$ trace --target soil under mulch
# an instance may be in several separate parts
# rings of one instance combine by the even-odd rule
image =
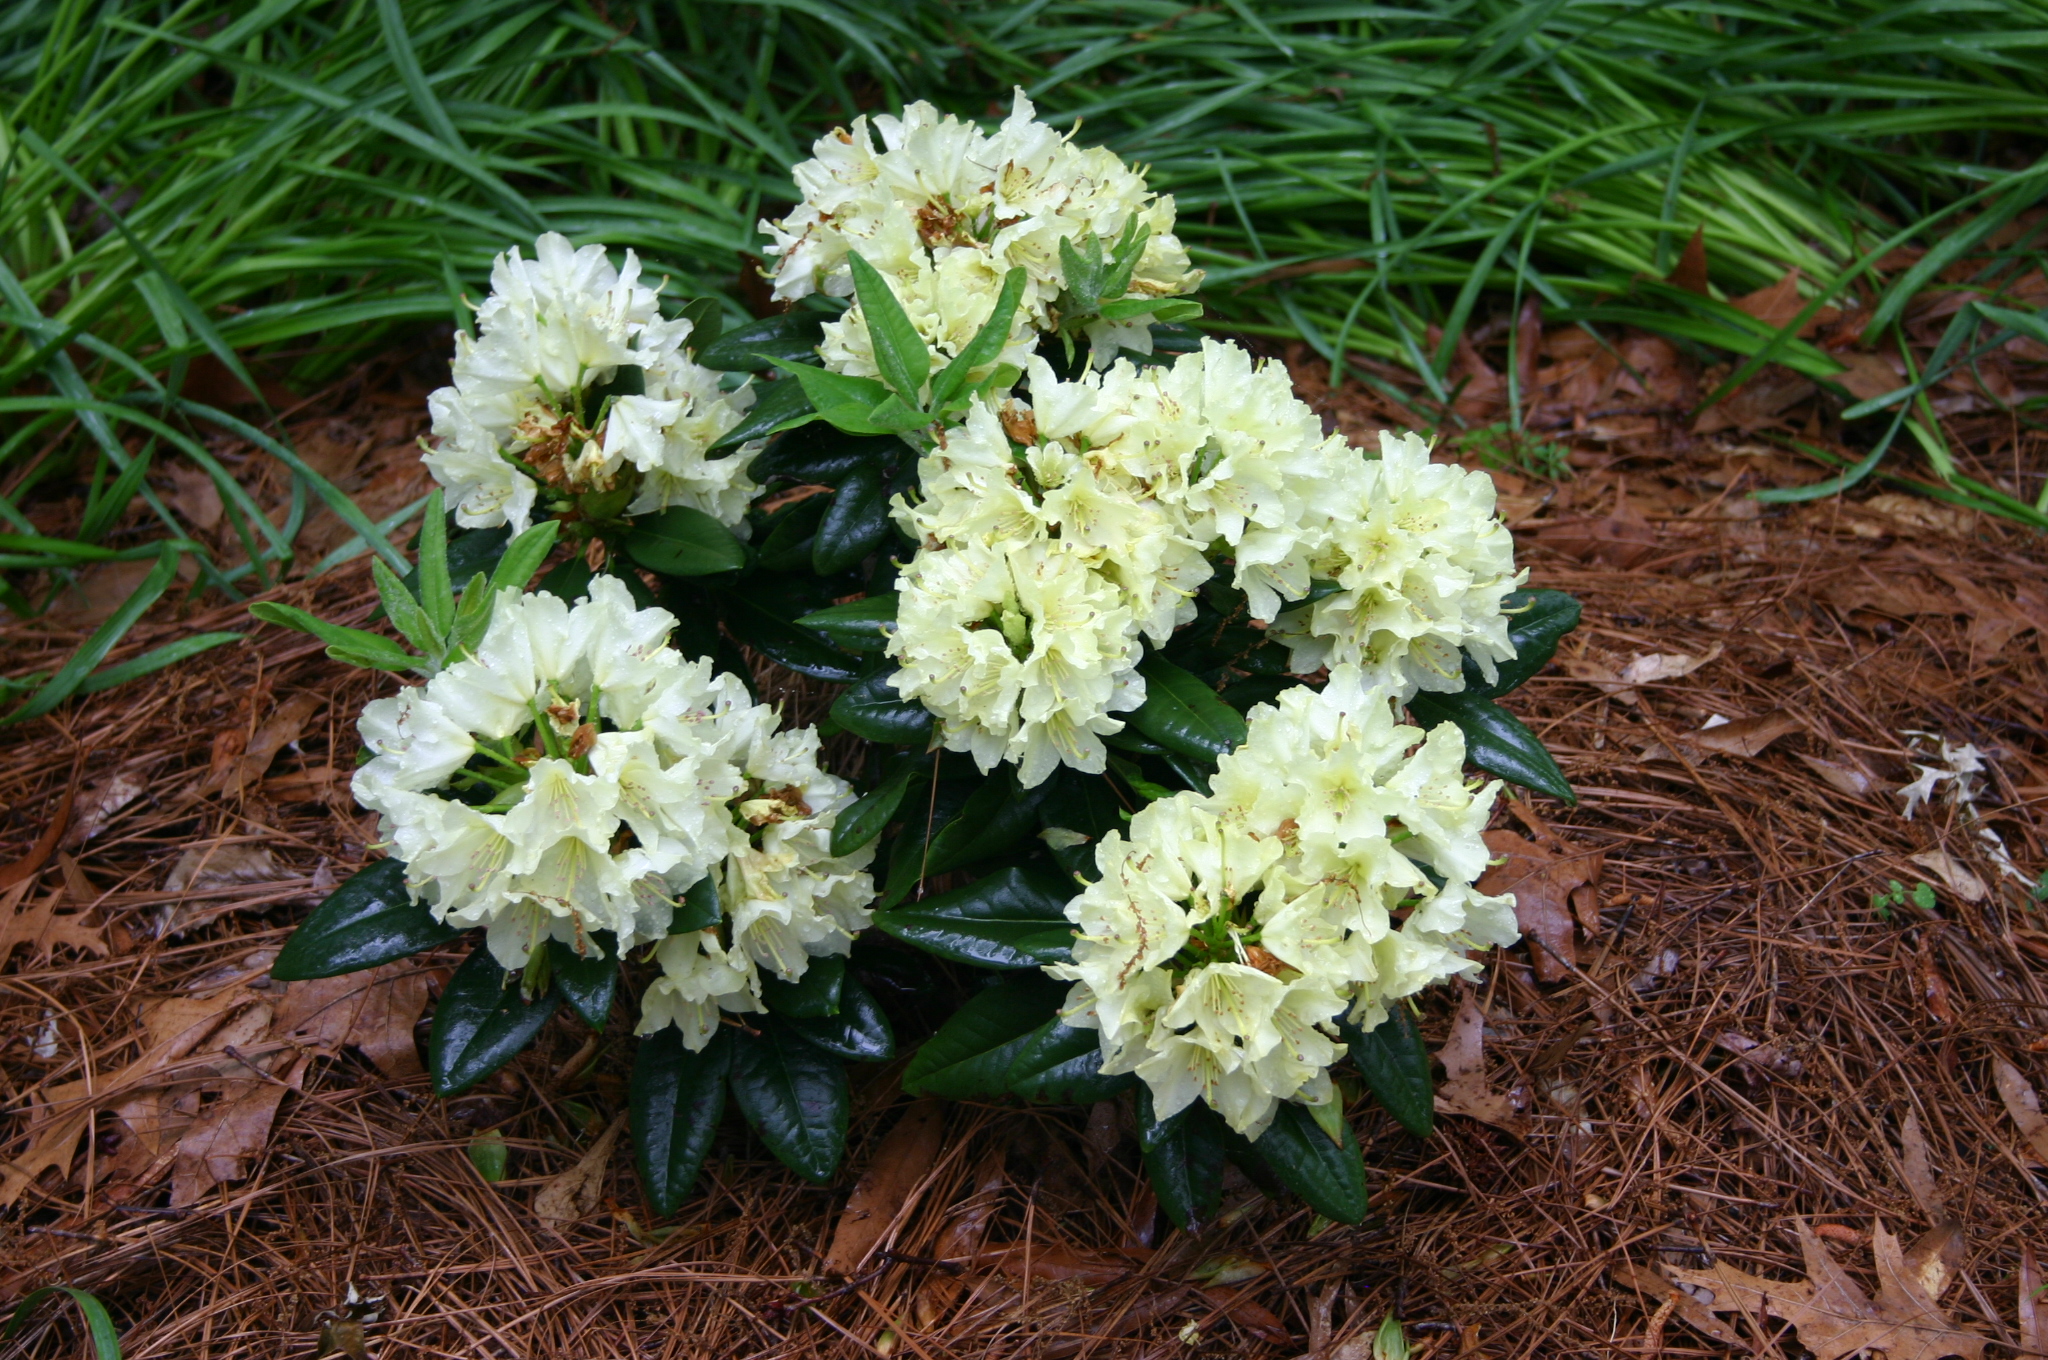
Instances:
[[[1363,1100],[1350,1113],[1371,1169],[1374,1213],[1361,1227],[1332,1226],[1230,1174],[1218,1223],[1191,1237],[1163,1222],[1143,1184],[1127,1110],[947,1106],[931,1153],[890,1151],[913,1190],[880,1251],[848,1281],[818,1275],[849,1193],[905,1109],[894,1064],[860,1078],[845,1171],[823,1188],[785,1174],[730,1113],[696,1195],[673,1221],[649,1218],[622,1142],[566,1214],[543,1218],[535,1201],[618,1126],[631,1048],[619,1016],[596,1046],[570,1017],[479,1093],[432,1099],[404,1031],[459,952],[399,965],[365,1042],[263,1043],[264,1025],[304,995],[263,985],[262,967],[309,904],[361,862],[370,831],[345,791],[355,711],[389,682],[346,671],[277,630],[17,731],[0,762],[0,864],[29,857],[68,796],[69,827],[42,869],[0,891],[9,911],[49,916],[0,962],[0,1156],[20,1159],[52,1116],[25,1113],[63,1086],[88,1095],[144,1058],[176,1004],[233,1016],[243,1048],[213,1032],[210,1069],[157,1078],[148,1101],[100,1099],[73,1162],[44,1170],[0,1219],[0,1303],[59,1280],[90,1290],[112,1308],[134,1357],[282,1357],[353,1343],[343,1301],[382,1299],[362,1333],[375,1356],[946,1357],[1364,1356],[1384,1316],[1397,1313],[1417,1356],[1807,1354],[1781,1321],[1707,1312],[1658,1285],[1657,1266],[1803,1280],[1801,1224],[1874,1296],[1873,1245],[1959,1222],[1942,1305],[1957,1325],[2014,1354],[2025,1317],[2016,1283],[2048,1189],[1996,1083],[1997,1062],[2048,1088],[2048,920],[2028,890],[2048,860],[2048,543],[2021,530],[1899,495],[1762,509],[1746,491],[1814,474],[1737,434],[1664,450],[1583,445],[1568,481],[1498,474],[1532,584],[1574,592],[1586,615],[1551,667],[1510,701],[1556,753],[1582,802],[1503,802],[1496,823],[1541,862],[1545,941],[1491,957],[1478,990],[1487,1089],[1420,1142]],[[1899,792],[1945,741],[1983,753],[1972,805],[1946,779],[1908,821]],[[369,613],[360,565],[278,594],[334,616]],[[46,1305],[14,1343],[32,1358],[81,1354],[75,1312]],[[1429,1046],[1445,1044],[1462,997],[1449,987],[1423,999]],[[14,669],[70,639],[14,626],[6,634]],[[487,1130],[508,1150],[507,1178],[488,1184],[468,1155]],[[253,1144],[218,1107],[233,1099],[270,1111]],[[238,626],[239,606],[177,626]]]

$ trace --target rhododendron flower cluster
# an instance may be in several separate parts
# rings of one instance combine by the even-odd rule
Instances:
[[[1126,243],[1139,252],[1127,281],[1128,297],[1162,299],[1192,291],[1201,279],[1174,233],[1174,200],[1149,192],[1142,174],[1102,147],[1080,147],[1035,119],[1032,103],[1018,90],[1010,116],[991,134],[919,101],[896,116],[865,117],[816,141],[813,158],[793,171],[802,202],[783,219],[759,224],[772,239],[774,297],[793,300],[818,292],[849,299],[855,293],[847,255],[856,250],[888,280],[912,322],[932,349],[950,359],[990,319],[1007,270],[1021,266],[1028,276],[1025,296],[998,362],[1023,366],[1041,333],[1059,328],[1061,297],[1070,284],[1061,242]],[[860,377],[879,373],[865,318],[858,303],[826,327],[820,354],[828,368]],[[1118,319],[1091,318],[1084,327],[1100,363],[1114,358],[1120,346],[1150,353],[1149,312]]]
[[[844,953],[869,919],[871,846],[842,858],[830,854],[830,829],[853,795],[847,783],[819,769],[815,729],[781,730],[773,709],[750,702],[742,682],[664,644],[676,620],[663,609],[635,609],[622,581],[600,576],[575,606],[547,594],[502,593],[476,652],[417,686],[367,706],[359,728],[372,757],[353,779],[356,800],[381,814],[381,834],[405,865],[407,887],[441,922],[484,928],[498,962],[514,969],[551,938],[587,957],[628,950],[655,940],[664,972],[643,1001],[642,1030],[678,1023],[694,1048],[706,1042],[719,1009],[758,1010],[762,971],[794,981],[812,956]],[[707,878],[723,914],[716,925],[671,936],[679,899]]]
[[[686,346],[693,328],[689,319],[664,319],[655,289],[643,285],[633,251],[616,270],[599,244],[576,249],[559,233],[540,236],[530,261],[515,247],[494,261],[491,294],[476,312],[476,336],[458,332],[451,383],[428,397],[434,440],[424,464],[450,494],[457,521],[463,527],[528,526],[540,496],[594,496],[614,501],[609,513],[638,515],[682,504],[738,527],[757,488],[745,471],[758,444],[718,458],[707,452],[739,423],[755,399],[751,385],[724,392],[719,374],[694,363]]]
[[[1254,617],[1288,644],[1296,671],[1348,664],[1401,700],[1420,690],[1462,689],[1460,649],[1468,649],[1484,668],[1514,656],[1501,599],[1518,585],[1509,533],[1494,515],[1493,484],[1485,474],[1431,462],[1420,438],[1384,436],[1377,460],[1324,433],[1279,364],[1257,364],[1237,346],[1211,341],[1169,366],[1136,367],[1128,361],[1065,383],[1040,359],[1030,363],[1030,402],[982,400],[940,437],[919,466],[921,499],[898,498],[897,520],[922,546],[901,574],[893,685],[937,714],[946,746],[971,752],[984,769],[1010,759],[1027,787],[1040,783],[1061,763],[1092,773],[1104,769],[1104,741],[1147,694],[1137,670],[1144,640],[1158,647],[1195,615],[1194,594],[1225,563]],[[1326,582],[1315,603],[1287,611]]]
[[[1100,877],[1067,906],[1078,929],[1070,963],[1047,966],[1050,976],[1073,982],[1065,1012],[1068,1025],[1099,1029],[1104,1073],[1135,1073],[1150,1089],[1156,1119],[1203,1099],[1246,1137],[1258,1138],[1285,1100],[1314,1106],[1333,1099],[1328,1067],[1341,1054],[1340,1019],[1369,1030],[1387,1017],[1389,1005],[1437,980],[1478,971],[1466,951],[1517,939],[1512,898],[1483,895],[1472,886],[1489,859],[1482,833],[1500,785],[1464,781],[1464,736],[1448,722],[1427,733],[1401,723],[1384,688],[1367,684],[1358,668],[1340,665],[1320,693],[1301,686],[1252,711],[1248,741],[1219,761],[1211,794],[1183,792],[1144,807],[1132,818],[1127,836],[1111,830],[1096,849]]]

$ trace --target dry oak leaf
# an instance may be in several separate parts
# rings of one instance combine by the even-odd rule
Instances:
[[[845,1206],[821,1267],[826,1274],[849,1275],[859,1267],[909,1207],[939,1161],[945,1122],[945,1107],[939,1100],[926,1098],[912,1104],[883,1139]]]
[[[1718,723],[1694,732],[1680,734],[1677,739],[1684,745],[1720,754],[1755,757],[1780,738],[1805,728],[1804,722],[1781,709],[1761,715]]]
[[[1464,989],[1449,1038],[1435,1056],[1445,1069],[1446,1078],[1435,1094],[1434,1109],[1441,1114],[1464,1115],[1512,1132],[1521,1133],[1525,1123],[1508,1097],[1493,1090],[1487,1080],[1483,1054],[1483,1018],[1472,991]]]
[[[536,1193],[534,1208],[535,1215],[550,1226],[557,1228],[593,1212],[613,1149],[627,1117],[622,1114],[615,1117],[593,1144],[575,1164],[553,1178]]]
[[[58,945],[100,957],[108,956],[109,949],[100,928],[87,924],[84,913],[58,913],[55,909],[66,897],[65,891],[53,889],[25,907],[21,905],[33,884],[26,879],[0,895],[0,965],[4,965],[9,955],[21,944],[30,945],[37,963],[48,959]]]
[[[233,796],[262,779],[277,755],[284,747],[299,740],[308,724],[326,702],[322,696],[303,691],[287,699],[250,736],[237,761],[210,774],[199,790],[201,794],[219,792]]]
[[[2033,1158],[2042,1165],[2048,1165],[2048,1117],[2044,1117],[2037,1094],[2033,1086],[2017,1068],[2002,1058],[1995,1057],[1993,1061],[1996,1086],[2009,1115],[2023,1137]]]
[[[1488,848],[1500,862],[1488,868],[1477,884],[1478,891],[1490,894],[1513,893],[1518,926],[1531,943],[1529,950],[1538,978],[1547,982],[1569,980],[1576,963],[1571,896],[1575,889],[1598,882],[1605,852],[1579,852],[1560,855],[1505,828],[1484,833]]]
[[[1941,1311],[1936,1297],[1948,1274],[1936,1248],[1944,1243],[1918,1245],[1910,1258],[1880,1221],[1873,1229],[1872,1248],[1879,1281],[1879,1296],[1873,1302],[1837,1262],[1803,1219],[1795,1222],[1809,1280],[1789,1282],[1761,1278],[1720,1262],[1707,1271],[1664,1267],[1667,1276],[1712,1312],[1741,1314],[1757,1322],[1766,1314],[1782,1319],[1797,1330],[1800,1343],[1819,1360],[1839,1360],[1865,1352],[1880,1352],[1889,1360],[1941,1360],[1946,1357],[1981,1360],[1988,1339],[1956,1329]]]
[[[990,1222],[1002,1202],[1002,1193],[1007,1183],[1007,1149],[998,1145],[985,1152],[973,1175],[974,1192],[948,1210],[949,1219],[932,1253],[939,1261],[954,1262],[974,1255],[983,1244]],[[913,1303],[913,1319],[918,1327],[928,1329],[943,1317],[966,1287],[961,1279],[942,1270],[928,1274]]]

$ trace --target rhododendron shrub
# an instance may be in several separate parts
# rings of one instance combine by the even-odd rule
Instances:
[[[459,1092],[515,1058],[563,1007],[634,1048],[630,1115],[639,1169],[655,1210],[672,1212],[695,1180],[728,1098],[786,1165],[821,1182],[839,1169],[849,1105],[847,1063],[883,1061],[914,1039],[905,1087],[956,1100],[1130,1101],[1162,1207],[1185,1227],[1211,1214],[1224,1157],[1349,1222],[1365,1213],[1364,1172],[1341,1093],[1360,1084],[1420,1136],[1431,1128],[1430,1075],[1409,1000],[1516,938],[1512,899],[1480,893],[1485,827],[1505,781],[1569,801],[1572,792],[1539,742],[1497,701],[1543,666],[1579,611],[1557,591],[1528,591],[1487,475],[1434,459],[1421,436],[1390,433],[1363,450],[1326,431],[1278,365],[1190,329],[1200,277],[1142,171],[1036,121],[1023,95],[992,130],[919,105],[826,135],[795,173],[797,206],[763,225],[765,276],[787,311],[730,325],[716,299],[680,300],[635,257],[553,235],[505,251],[431,408],[431,497],[411,577],[373,568],[393,637],[261,604],[262,617],[323,636],[336,658],[413,678],[364,709],[355,798],[378,817],[380,858],[315,911],[279,956],[278,977],[325,976],[472,939],[439,998],[428,1057],[436,1091]],[[758,701],[754,677],[766,663],[805,675],[832,698],[802,715]]]

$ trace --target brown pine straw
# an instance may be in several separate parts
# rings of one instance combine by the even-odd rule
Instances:
[[[902,1106],[897,1065],[858,1071],[847,1168],[831,1187],[799,1183],[729,1113],[697,1194],[672,1221],[651,1220],[621,1144],[594,1214],[554,1230],[534,1217],[531,1201],[624,1108],[631,1049],[622,1006],[587,1078],[559,1075],[587,1035],[570,1017],[479,1092],[445,1102],[349,1056],[317,1063],[246,1179],[177,1211],[154,1186],[42,1180],[0,1224],[0,1304],[59,1280],[93,1291],[120,1319],[128,1358],[306,1356],[349,1288],[385,1299],[367,1353],[384,1357],[1280,1357],[1371,1332],[1395,1310],[1418,1356],[1686,1356],[1730,1353],[1609,1274],[1624,1266],[1728,1264],[1796,1280],[1795,1219],[1826,1226],[1838,1259],[1869,1288],[1872,1226],[1912,1236],[1931,1222],[1903,1180],[1900,1126],[1917,1114],[1941,1189],[1966,1230],[1959,1285],[1944,1300],[1959,1325],[2013,1347],[2021,1246],[2042,1247],[2044,1186],[1992,1084],[1996,1056],[2048,1091],[2048,920],[1986,856],[1975,825],[1942,799],[1905,822],[1892,790],[1911,777],[1903,729],[1930,730],[1990,753],[1979,808],[2029,876],[2046,866],[2048,555],[2038,537],[1973,517],[1928,523],[1841,501],[1757,514],[1744,489],[1794,474],[1757,445],[1699,444],[1682,457],[1595,456],[1559,486],[1503,477],[1534,583],[1573,591],[1587,615],[1553,667],[1513,699],[1585,796],[1577,810],[1539,799],[1531,808],[1569,847],[1606,853],[1568,981],[1537,983],[1522,947],[1485,961],[1490,1081],[1526,1111],[1521,1134],[1449,1116],[1421,1143],[1362,1100],[1350,1112],[1370,1165],[1374,1215],[1360,1228],[1332,1227],[1230,1174],[1223,1222],[1193,1237],[1154,1223],[1125,1111],[959,1105],[912,1205],[851,1282],[813,1278],[853,1182]],[[9,732],[0,767],[0,864],[28,853],[61,795],[133,770],[148,791],[38,877],[115,941],[109,958],[16,951],[0,975],[0,1158],[20,1151],[31,1093],[132,1058],[140,1006],[280,940],[327,884],[360,864],[371,829],[345,796],[355,711],[392,682],[331,665],[311,642],[267,628],[235,647]],[[172,894],[163,879],[187,846],[230,835],[269,847],[281,881]],[[304,693],[320,701],[304,733],[244,792],[200,792],[282,702]],[[1753,759],[1685,748],[1678,734],[1782,709],[1800,726]],[[1590,681],[1650,652],[1707,656],[1705,667],[1624,698]],[[12,1345],[25,1358],[83,1354],[76,1311],[46,1304]],[[370,607],[361,565],[278,595],[345,619]],[[1937,914],[1873,915],[1870,895],[1892,878],[1939,889]],[[1908,857],[1944,848],[1991,888],[1969,904]],[[510,1146],[510,1179],[486,1184],[464,1151],[488,1127]],[[8,669],[26,671],[71,640],[13,627]],[[1861,766],[1873,789],[1845,795],[1800,756]],[[1424,1034],[1442,1043],[1457,997],[1445,988],[1424,999]],[[1259,1274],[1213,1293],[1194,1272],[1227,1256]],[[781,675],[793,715],[813,718],[826,691]],[[1805,1354],[1776,1324],[1750,1334],[1755,1355]],[[56,1057],[34,1056],[46,1012],[63,1017]],[[177,629],[239,625],[227,608],[175,621]],[[1736,1058],[1729,1036],[1770,1046],[1777,1064]],[[93,1157],[112,1156],[120,1133],[102,1123]],[[1985,623],[1988,596],[2011,603],[2013,618]],[[154,935],[168,907],[183,933]]]

